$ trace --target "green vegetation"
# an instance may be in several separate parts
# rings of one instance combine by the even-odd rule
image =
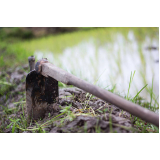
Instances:
[[[12,33],[10,33],[7,35],[0,33],[0,71],[5,70],[11,67],[15,67],[27,63],[27,58],[32,55],[38,50],[43,51],[50,51],[57,55],[62,53],[65,48],[73,46],[84,40],[87,41],[92,37],[96,42],[99,46],[103,44],[114,40],[114,33],[121,33],[127,38],[128,33],[130,29],[133,31],[137,41],[140,42],[144,40],[148,35],[151,39],[158,38],[158,28],[96,28],[92,29],[88,28],[75,32],[49,36],[38,38],[40,39],[33,38],[32,34],[28,32],[23,34],[19,29],[15,28]],[[44,122],[43,120],[35,123],[33,122],[27,123],[27,121],[24,108],[25,104],[25,91],[17,93],[24,96],[19,102],[13,102],[16,107],[12,108],[5,106],[1,105],[2,107],[3,116],[10,122],[7,126],[0,115],[0,133],[7,129],[12,128],[12,133],[17,132],[22,132],[27,131],[44,133],[46,127],[56,121],[60,122],[60,125],[63,126],[67,120],[71,121],[78,115],[83,115],[82,111],[79,111],[79,113],[74,113],[70,111],[71,104],[65,107],[66,108],[61,108],[61,114],[54,117],[47,116],[51,119]],[[135,70],[134,73],[131,73],[127,95],[124,97],[128,100],[138,104],[150,110],[155,112],[159,110],[159,106],[158,99],[153,92],[153,78],[152,81],[152,87],[148,87],[144,78],[145,85],[142,89],[138,91],[134,97],[130,97],[129,94],[130,88],[132,88],[132,83],[134,80]],[[134,132],[147,133],[159,133],[159,128],[149,123],[147,123],[139,118],[131,115],[133,121],[134,127],[130,128],[123,126],[118,126],[126,129],[131,130]],[[17,87],[15,84],[8,81],[9,77],[3,76],[0,75],[0,99],[2,95],[6,95],[5,102],[8,100],[11,88]],[[84,103],[83,110],[87,111],[86,115],[93,116],[98,116],[95,112],[88,104],[90,99],[94,98],[94,96],[88,93],[86,96],[86,100]],[[138,95],[146,88],[150,94],[150,102],[145,102],[143,98]],[[111,117],[109,121],[110,132],[113,132],[112,124],[113,124]],[[97,124],[96,129],[97,134],[102,131]],[[115,83],[109,91],[114,92],[116,87]],[[59,87],[67,87],[64,83],[59,82]],[[143,54],[140,54],[143,63],[145,68],[145,63],[144,59]],[[117,65],[120,66],[120,62],[117,58]],[[21,113],[18,118],[16,115],[20,111]],[[95,82],[95,85],[101,76],[101,74]],[[84,132],[87,132],[86,128],[84,126]],[[108,110],[106,109],[108,108],[104,109],[104,113]],[[120,72],[122,72],[121,68],[119,67]],[[65,117],[61,118],[62,114]],[[16,36],[18,32],[20,35]],[[31,37],[33,39],[27,39]],[[22,80],[25,81],[25,79]]]
[[[137,41],[140,42],[144,40],[147,36],[151,38],[158,38],[158,28],[126,28],[122,27],[124,28],[100,28],[86,29],[84,28],[76,32],[68,33],[42,37],[38,39],[37,38],[29,40],[25,40],[20,38],[22,36],[18,36],[14,37],[13,36],[18,34],[12,34],[12,37],[9,36],[8,38],[4,39],[1,38],[4,36],[0,36],[0,69],[10,67],[14,67],[26,63],[26,59],[30,56],[34,54],[35,51],[50,51],[54,53],[55,55],[60,54],[62,53],[65,48],[74,46],[75,45],[84,40],[86,41],[90,39],[90,38],[94,38],[94,41],[96,41],[96,44],[100,46],[101,45],[103,44],[114,40],[114,35],[117,33],[122,33],[124,37],[128,37],[128,33],[131,29],[133,31]],[[0,35],[4,34],[1,30]],[[13,29],[16,30],[15,33],[19,29]]]
[[[25,99],[25,91],[21,93],[24,97],[18,102],[13,102],[15,106],[16,107],[10,108],[7,107],[9,106],[2,106],[3,113],[0,119],[1,124],[0,127],[0,132],[2,132],[7,129],[11,128],[12,133],[15,133],[28,131],[34,133],[44,133],[48,132],[45,129],[50,126],[55,122],[57,122],[57,126],[60,127],[65,126],[66,122],[74,120],[77,116],[81,115],[85,115],[93,117],[97,117],[99,115],[94,111],[97,111],[105,113],[109,109],[107,108],[106,108],[102,111],[100,109],[101,107],[96,110],[93,110],[88,104],[89,100],[93,99],[95,97],[91,94],[87,93],[86,95],[86,99],[83,103],[83,109],[79,110],[78,111],[77,109],[78,113],[74,113],[69,109],[73,106],[70,104],[68,105],[64,108],[60,108],[60,112],[61,113],[56,116],[52,117],[48,115],[49,120],[40,120],[36,122],[32,122],[32,120],[29,124],[27,121],[26,112],[24,108],[26,102]],[[133,127],[128,127],[121,125],[115,124],[112,120],[112,119],[110,115],[109,118],[109,123],[110,133],[114,132],[112,127],[113,125],[127,130],[129,131],[143,133],[157,133],[159,132],[159,128],[151,124],[144,121],[137,117],[130,115],[133,120]],[[147,85],[144,86],[133,98],[128,96],[129,95],[129,91],[132,86],[132,82],[135,80],[133,79],[135,71],[132,76],[132,73],[131,73],[129,85],[128,89],[128,93],[126,97],[128,100],[138,104],[146,108],[155,112],[159,109],[159,105],[157,101],[155,101],[155,105],[151,106],[151,102],[144,102],[142,98],[138,96],[140,95],[139,94]],[[96,125],[95,130],[96,134],[101,132],[101,130],[100,126]],[[2,81],[4,82],[0,84],[6,86],[11,85],[10,83]],[[8,125],[5,124],[7,123],[4,121],[3,120],[5,116],[8,121]],[[86,125],[84,125],[84,132],[87,132],[86,127]],[[109,91],[114,92],[115,87]],[[109,110],[111,116],[112,108],[111,110]],[[124,111],[122,111],[121,115],[123,115]],[[153,99],[150,100],[153,101]],[[6,100],[7,102],[7,97]],[[158,104],[158,109],[157,107]]]

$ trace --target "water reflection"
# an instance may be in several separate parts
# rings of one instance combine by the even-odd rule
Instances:
[[[129,31],[127,39],[122,36],[121,34],[117,34],[112,42],[104,44],[103,45],[98,43],[98,40],[92,38],[88,41],[84,41],[73,47],[69,48],[65,48],[62,54],[60,54],[57,56],[50,52],[46,53],[42,53],[41,51],[35,51],[35,55],[37,59],[44,57],[48,58],[49,61],[75,75],[89,82],[97,85],[103,88],[112,89],[115,84],[116,88],[115,92],[120,94],[123,96],[127,94],[131,72],[136,71],[130,91],[130,94],[133,98],[141,88],[148,84],[148,88],[152,88],[152,78],[153,80],[153,92],[157,98],[159,94],[159,63],[155,63],[159,58],[159,51],[155,49],[148,50],[147,47],[152,46],[158,47],[158,40],[151,40],[148,36],[142,44],[137,43],[135,38],[133,32]],[[139,95],[143,97],[150,102],[150,95],[145,88]]]

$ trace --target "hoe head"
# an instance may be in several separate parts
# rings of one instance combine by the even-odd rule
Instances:
[[[59,94],[58,89],[58,81],[54,79],[51,77],[46,77],[40,74],[41,66],[42,63],[47,63],[49,62],[45,59],[39,60],[34,67],[34,57],[29,57],[28,60],[29,60],[30,68],[31,71],[29,73],[26,78],[26,102],[28,117],[29,119],[36,120],[45,116],[45,113],[49,105],[51,105],[54,103],[58,102],[58,98]],[[35,67],[36,69],[36,70],[34,69]]]

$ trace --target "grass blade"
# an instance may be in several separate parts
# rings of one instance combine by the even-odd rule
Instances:
[[[130,98],[128,98],[131,85],[135,74],[135,70],[132,76],[132,72],[131,72],[129,84],[128,91],[126,99],[128,100]]]
[[[8,85],[12,86],[12,84],[8,82],[0,81],[0,84]]]
[[[138,96],[144,88],[147,88],[145,87],[149,84],[146,84],[136,95],[133,99],[132,102],[134,102],[134,101]]]
[[[15,124],[14,122],[12,129],[12,133],[14,133],[15,129]]]

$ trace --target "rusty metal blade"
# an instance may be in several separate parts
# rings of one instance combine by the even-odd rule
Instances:
[[[48,105],[50,105],[58,101],[59,92],[58,89],[58,81],[51,77],[45,77],[34,70],[27,75],[26,80],[26,101],[27,111],[29,119],[33,119],[35,120],[41,118],[43,118],[47,109]]]

